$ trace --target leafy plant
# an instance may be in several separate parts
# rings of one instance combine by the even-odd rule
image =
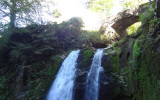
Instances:
[[[81,44],[85,44],[85,45],[93,47],[92,46],[94,47],[101,48],[106,46],[108,42],[108,40],[105,36],[105,35],[100,34],[99,32],[93,31],[83,31],[83,33],[79,36],[80,42]]]
[[[127,34],[130,35],[136,32],[139,27],[140,27],[141,23],[142,22],[138,22],[134,24],[127,28]]]

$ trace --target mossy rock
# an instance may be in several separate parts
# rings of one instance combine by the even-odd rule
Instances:
[[[82,49],[78,59],[78,64],[79,62],[78,67],[80,69],[81,69],[85,68],[90,67],[92,61],[93,53],[94,55],[94,50],[92,49]]]

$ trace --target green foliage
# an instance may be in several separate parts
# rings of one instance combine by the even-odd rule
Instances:
[[[1,6],[0,11],[2,15],[0,17],[2,19],[4,19],[0,21],[7,23],[9,22],[6,22],[5,18],[10,18],[10,28],[14,28],[16,24],[17,27],[20,23],[22,23],[24,24],[24,20],[26,24],[31,18],[32,20],[34,14],[35,16],[35,13],[39,13],[35,10],[39,10],[40,12],[39,5],[40,7],[40,2],[44,0],[1,0],[0,5]]]
[[[133,58],[134,60],[137,59],[137,58],[139,55],[140,48],[138,48],[138,40],[135,40],[135,42],[133,46]]]
[[[28,100],[29,99],[33,100],[37,99],[41,99],[41,100],[45,99],[45,96],[47,92],[50,87],[50,85],[51,85],[55,75],[56,75],[57,72],[63,59],[60,58],[60,55],[55,55],[57,56],[52,56],[50,59],[50,61],[42,62],[44,61],[40,62],[34,63],[33,68],[29,71],[28,76],[28,86],[29,90],[28,90],[26,99]]]
[[[62,48],[64,50],[74,47],[78,46],[78,37],[81,33],[81,30],[83,26],[83,20],[82,22],[81,18],[74,17],[69,20],[70,21],[63,22],[60,24],[56,26],[56,30],[55,37],[57,37],[59,42],[59,46],[61,46],[56,48]]]
[[[120,41],[113,46],[115,48],[111,51],[116,51],[112,53],[110,53],[111,60],[111,64],[113,67],[113,71],[117,74],[114,76],[118,77],[118,81],[122,86],[122,88],[119,94],[120,95],[125,95],[129,96],[134,100],[159,100],[160,98],[159,94],[160,82],[159,75],[160,67],[159,69],[160,64],[159,59],[160,61],[160,54],[157,49],[159,48],[159,38],[157,37],[152,37],[151,35],[154,29],[153,28],[159,25],[156,23],[159,23],[159,19],[154,19],[153,9],[147,10],[147,14],[141,15],[140,18],[142,22],[142,26],[136,31],[138,35],[136,37],[132,37],[133,35],[130,37],[126,39],[124,39]],[[134,44],[129,42],[134,39]],[[121,53],[117,52],[121,50]],[[129,52],[129,55],[126,53]],[[120,50],[116,49],[119,48]]]
[[[159,54],[156,50],[155,48],[157,48],[155,44],[153,44],[154,39],[145,39],[145,40],[146,41],[141,41],[142,38],[144,40],[144,35],[148,37],[149,36],[145,34],[141,34],[141,36],[136,39],[133,46],[132,50],[132,54],[125,60],[124,56],[125,57],[127,56],[125,51],[122,51],[125,53],[121,56],[117,55],[118,50],[117,52],[116,48],[113,50],[116,50],[116,56],[115,54],[111,54],[111,63],[113,67],[113,71],[117,72],[121,75],[119,76],[117,75],[119,81],[122,86],[123,84],[123,90],[119,93],[123,93],[125,95],[129,96],[133,95],[133,100],[159,100],[160,96],[159,95],[159,86],[160,88],[159,79],[159,69],[160,71],[159,65],[160,65],[159,61],[160,59]],[[121,43],[117,46],[122,46],[127,45],[127,47],[130,47],[130,44],[128,40],[127,42],[126,42],[122,44]],[[125,49],[120,48],[123,50],[127,50],[130,48],[123,48]],[[119,68],[120,65],[123,68]],[[120,60],[121,62],[116,62]],[[123,65],[123,66],[121,65],[122,63]]]
[[[140,19],[140,21],[143,23],[141,24],[146,24],[146,26],[148,22],[149,24],[152,19],[153,19],[154,13],[154,8],[150,9],[147,10],[147,14],[148,15],[144,14],[139,15]]]
[[[80,33],[79,40],[80,38],[80,43],[83,44],[93,47],[100,48],[106,47],[108,43],[108,40],[105,35],[99,34],[101,33],[94,31],[96,32],[92,31],[83,31],[81,35]]]
[[[55,18],[59,18],[61,15],[60,11],[57,9],[53,11],[53,15]]]
[[[60,65],[63,59],[60,58],[59,53],[63,53],[71,49],[77,48],[80,47],[78,38],[81,33],[81,29],[83,25],[82,19],[78,18],[72,18],[71,20],[64,22],[60,24],[55,23],[44,25],[39,25],[33,24],[28,26],[24,28],[16,28],[8,30],[5,31],[0,33],[1,35],[0,42],[0,69],[1,67],[0,76],[0,80],[1,80],[0,84],[0,88],[2,88],[2,90],[0,90],[0,96],[6,99],[6,98],[9,99],[13,97],[14,89],[11,83],[16,84],[11,80],[16,78],[16,75],[10,76],[13,72],[15,73],[18,66],[30,66],[28,71],[25,74],[24,85],[30,90],[27,90],[27,99],[44,99],[46,93]],[[10,77],[12,78],[7,78]],[[3,91],[6,90],[5,92]]]
[[[80,68],[85,68],[90,66],[91,65],[92,57],[94,53],[93,50],[89,49],[84,49],[82,50],[81,59],[81,63],[79,65]]]
[[[18,28],[14,31],[12,30],[11,32],[7,31],[12,35],[4,34],[2,33],[1,41],[3,41],[1,45],[0,44],[1,49],[1,53],[0,60],[4,62],[0,63],[5,65],[6,62],[10,61],[13,63],[20,64],[29,64],[33,62],[36,62],[40,60],[44,60],[50,58],[50,56],[58,53],[64,50],[68,50],[77,46],[79,45],[75,45],[78,43],[78,37],[81,33],[81,29],[83,25],[82,20],[79,18],[72,18],[71,20],[64,22],[60,24],[55,23],[46,25],[32,25],[28,26],[25,28]]]
[[[139,100],[159,100],[160,96],[158,94],[160,91],[156,89],[160,87],[159,80],[159,70],[160,70],[158,66],[160,65],[159,60],[159,54],[156,50],[155,48],[157,48],[156,44],[157,44],[153,38],[151,38],[151,34],[153,30],[153,28],[156,24],[158,22],[158,18],[157,20],[153,19],[153,10],[151,10],[147,13],[151,15],[150,16],[146,16],[142,15],[142,21],[144,21],[143,26],[143,33],[141,33],[141,34],[135,42],[133,48],[133,57],[134,63],[133,63],[135,67],[134,78],[135,76],[137,86],[134,93],[134,99]]]
[[[59,24],[55,23],[51,23],[46,25],[41,25],[33,24],[28,26],[24,28],[15,28],[4,31],[0,33],[1,36],[0,41],[0,69],[1,67],[0,76],[1,83],[0,81],[0,97],[10,100],[13,96],[14,92],[14,89],[12,85],[15,84],[13,79],[15,79],[17,75],[16,76],[16,71],[19,65],[20,66],[25,67],[25,74],[23,82],[23,87],[27,87],[28,89],[22,92],[26,92],[26,100],[44,99],[49,87],[52,82],[54,78],[53,78],[56,74],[63,59],[58,55],[57,54],[63,53],[72,49],[76,49],[80,47],[84,44],[90,47],[92,47],[91,43],[96,47],[105,47],[107,43],[107,38],[102,35],[98,32],[91,32],[83,31],[82,33],[83,22],[80,18],[74,17],[67,21],[65,21]],[[82,63],[82,67],[86,66],[90,66],[91,60],[93,54],[93,50],[85,49],[84,49],[82,54],[83,58]],[[12,84],[9,83],[14,83]]]
[[[119,56],[121,52],[120,48],[117,46],[114,47],[114,52],[109,54],[111,57],[111,64],[113,68],[113,72],[115,72],[119,73],[120,69],[119,71],[120,64],[120,60]]]
[[[136,32],[140,26],[141,24],[141,22],[138,22],[134,24],[127,28],[127,30],[126,30],[128,35],[130,35]]]
[[[158,61],[159,60],[159,56],[157,58],[157,55],[159,55],[155,50],[154,52],[153,48],[154,46],[149,45],[151,46],[147,46],[147,49],[141,53],[141,58],[137,61],[136,72],[137,74],[135,75],[137,82],[138,86],[135,92],[135,97],[137,100],[141,100],[143,98],[145,100],[158,100],[160,98],[158,92],[160,91],[156,89],[160,87],[158,76],[159,76],[159,67],[158,67],[160,64]],[[137,93],[136,93],[137,91],[141,91]],[[142,98],[142,94],[143,92],[143,96]],[[146,46],[145,44],[144,46]]]
[[[148,0],[122,0],[122,5],[124,10],[129,9],[131,8],[142,4],[148,2]]]
[[[111,9],[113,5],[113,0],[90,0],[89,5],[90,3],[89,7],[90,5],[91,10],[98,12],[109,14],[109,12]]]

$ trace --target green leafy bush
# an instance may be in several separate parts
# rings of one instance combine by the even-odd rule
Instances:
[[[80,40],[79,40],[81,44],[84,44],[92,47],[101,48],[106,47],[108,43],[108,39],[104,36],[106,35],[102,35],[98,32],[94,31],[83,31],[82,35],[81,33],[79,37]]]
[[[54,23],[49,24],[45,25],[35,25],[37,24],[30,25],[24,28],[18,28],[11,30],[7,30],[3,32],[0,33],[1,35],[0,42],[0,67],[1,69],[0,74],[2,78],[0,77],[1,82],[0,83],[0,88],[4,88],[0,92],[0,96],[8,99],[12,98],[14,93],[14,89],[11,83],[15,84],[13,80],[14,79],[16,78],[16,75],[11,76],[10,77],[11,73],[16,73],[17,68],[21,65],[22,67],[26,66],[30,66],[28,71],[26,73],[24,81],[25,83],[24,85],[28,87],[27,94],[27,99],[32,99],[34,100],[38,98],[44,99],[44,96],[56,73],[59,67],[62,60],[59,56],[55,56],[58,54],[63,53],[71,49],[76,48],[77,48],[75,44],[78,44],[78,37],[81,33],[81,29],[83,25],[82,19],[78,18],[73,18],[69,20],[60,24]],[[5,93],[3,90],[6,90]],[[3,79],[4,76],[5,79]]]
[[[141,22],[138,22],[134,24],[127,28],[127,34],[130,35],[136,32],[139,27],[141,26]]]

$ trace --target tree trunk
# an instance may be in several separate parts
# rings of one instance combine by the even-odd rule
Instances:
[[[159,17],[160,19],[160,0],[156,0],[156,11],[157,15],[156,13],[158,19]]]
[[[10,9],[10,28],[15,28],[15,24],[16,16],[16,1],[15,0],[11,0],[12,4],[11,8]]]
[[[156,5],[154,13],[154,19],[157,20],[155,19],[160,18],[160,0],[153,0],[157,2],[155,2],[156,4]],[[157,23],[157,21],[153,24],[155,24],[155,27],[151,36],[153,37],[157,37],[156,36],[160,31],[159,32],[160,28],[159,30],[160,24],[160,23]]]
[[[155,11],[154,12],[155,18],[154,19],[160,18],[160,0],[154,0],[156,3]]]

